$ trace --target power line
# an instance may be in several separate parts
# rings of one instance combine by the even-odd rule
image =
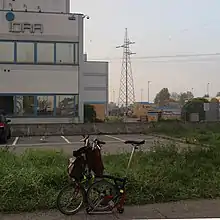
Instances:
[[[203,57],[207,56],[205,57],[210,56],[208,57],[213,56],[220,56],[220,53],[210,53],[208,54],[183,54],[169,55],[153,56],[148,56],[138,57],[135,59],[155,59],[170,58],[181,58],[196,57]]]
[[[176,59],[162,60],[136,60],[133,62],[137,61],[135,62],[148,63],[207,63],[216,62],[220,62],[220,57],[217,59],[210,58],[202,59],[184,59],[180,60]],[[119,60],[111,60],[108,62],[115,62],[113,61],[119,62]]]
[[[203,53],[199,54],[183,54],[167,55],[150,56],[142,56],[132,58],[135,60],[140,60],[155,59],[172,58],[186,58],[207,57],[215,57],[220,56],[220,53]],[[96,58],[98,60],[120,60],[123,58],[117,57],[112,57],[114,58],[107,57],[105,58],[100,58],[102,59]]]

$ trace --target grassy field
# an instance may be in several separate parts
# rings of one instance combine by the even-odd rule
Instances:
[[[191,143],[196,143],[213,145],[215,146],[220,144],[220,122],[206,123],[186,123],[173,121],[169,121],[167,122],[163,122],[155,123],[155,126],[151,128],[149,132],[171,136],[176,138],[180,138],[186,140],[186,142]]]
[[[194,150],[189,150],[179,153],[174,146],[156,147],[155,152],[148,153],[136,152],[129,175],[130,182],[127,187],[127,199],[126,204],[142,204],[200,198],[214,198],[220,196],[220,150],[214,147],[204,150],[198,147]],[[48,209],[55,208],[55,202],[58,191],[67,183],[66,167],[67,165],[67,156],[61,152],[32,150],[28,151],[21,155],[15,155],[12,153],[0,150],[0,211],[27,211],[37,209]],[[125,154],[119,155],[108,155],[104,157],[106,172],[120,176],[124,175],[129,155]]]

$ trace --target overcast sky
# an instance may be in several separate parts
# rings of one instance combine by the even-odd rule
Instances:
[[[153,81],[150,88],[150,99],[152,100],[160,89],[164,87],[168,87],[170,91],[181,92],[193,89],[195,96],[201,96],[206,93],[207,83],[210,82],[210,95],[215,96],[220,89],[220,81],[218,76],[220,75],[220,56],[214,57],[185,58],[185,61],[179,61],[175,58],[165,59],[139,59],[140,57],[165,55],[188,54],[215,53],[220,52],[220,0],[110,0],[71,0],[71,12],[81,12],[89,15],[91,20],[85,20],[85,50],[88,54],[88,60],[101,59],[110,61],[110,81],[109,96],[112,101],[113,97],[113,90],[115,90],[115,101],[117,101],[120,81],[122,50],[114,48],[118,45],[123,44],[125,28],[128,28],[129,38],[137,43],[131,47],[133,51],[137,53],[132,61],[132,66],[135,90],[136,101],[140,101],[141,90],[143,87],[143,100],[147,100],[147,80]]]

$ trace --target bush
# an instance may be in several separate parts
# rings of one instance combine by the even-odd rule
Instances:
[[[174,146],[163,146],[155,148],[155,152],[144,153],[142,152],[137,152],[134,157],[129,174],[129,182],[127,186],[127,199],[126,204],[142,204],[173,201],[185,199],[206,198],[214,198],[220,196],[220,150],[217,148],[208,148],[204,150],[199,148],[194,151],[190,150],[179,153]],[[54,208],[57,194],[59,191],[67,182],[66,168],[67,164],[67,156],[61,152],[51,151],[47,151],[31,150],[19,155],[4,151],[0,151],[0,211],[29,211],[35,209],[47,209]],[[129,154],[122,154],[120,155],[105,155],[104,161],[107,172],[121,177],[124,175],[127,163],[129,158]]]
[[[105,122],[113,122],[111,123],[123,122],[124,120],[124,118],[120,116],[109,116],[105,118]]]

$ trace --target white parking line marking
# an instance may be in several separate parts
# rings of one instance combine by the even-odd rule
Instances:
[[[72,145],[79,145],[80,144],[81,146],[82,142],[78,142],[62,143],[58,142],[54,143],[50,143],[46,142],[47,143],[43,142],[45,143],[32,143],[28,144],[30,143],[26,144],[16,144],[16,146],[17,148],[22,147],[35,147],[40,146],[38,147],[43,146],[51,146],[51,147],[59,145],[60,146],[65,146],[65,147],[67,146],[72,147]],[[107,143],[119,143],[122,141],[104,141]],[[6,146],[7,145],[1,145],[0,146],[0,147],[5,146]],[[9,147],[13,145],[8,145],[7,146],[9,146]],[[79,146],[75,146],[77,147]]]
[[[122,142],[126,141],[117,137],[115,137],[111,135],[104,135],[107,137],[117,140],[121,142]]]
[[[12,146],[15,146],[19,139],[19,137],[16,137],[12,144]]]
[[[63,138],[68,144],[72,143],[64,136],[61,136],[61,138]]]

